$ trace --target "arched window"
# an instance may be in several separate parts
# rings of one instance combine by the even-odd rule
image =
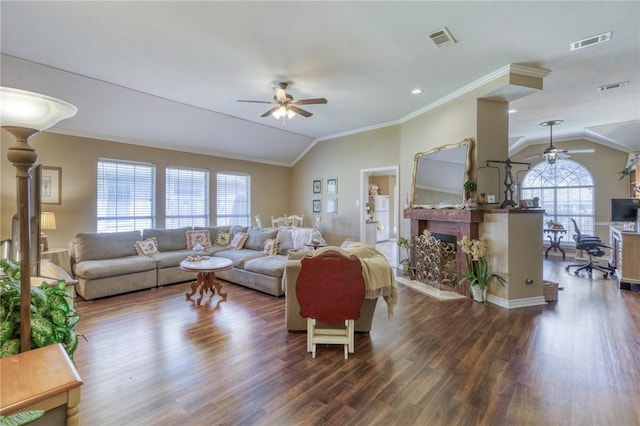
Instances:
[[[553,220],[559,222],[568,230],[570,236],[574,228],[569,218],[575,219],[582,233],[592,235],[594,234],[594,200],[595,200],[593,179],[591,173],[582,165],[574,161],[565,159],[558,159],[553,165],[545,161],[536,164],[525,175],[521,183],[521,199],[532,199],[538,196],[540,207],[545,210],[544,223]]]

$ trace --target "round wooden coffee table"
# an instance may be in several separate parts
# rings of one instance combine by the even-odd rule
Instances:
[[[222,286],[215,276],[216,272],[227,270],[232,268],[232,260],[218,257],[210,257],[197,261],[190,261],[186,259],[180,263],[180,268],[185,271],[193,272],[197,272],[197,279],[191,285],[191,289],[186,294],[186,299],[191,301],[191,297],[198,291],[199,295],[195,303],[199,306],[207,290],[211,291],[211,296],[215,295],[215,289],[221,297],[226,300],[228,294],[222,291]]]

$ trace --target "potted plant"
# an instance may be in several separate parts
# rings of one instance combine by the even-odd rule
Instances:
[[[466,274],[456,273],[460,278],[457,285],[462,285],[465,281],[469,281],[474,301],[486,303],[486,296],[489,280],[495,277],[502,286],[507,282],[503,277],[496,273],[489,273],[486,255],[488,252],[488,247],[485,239],[470,239],[465,235],[462,240],[458,241],[458,245],[465,255],[466,263]]]
[[[463,185],[465,193],[465,205],[467,209],[474,209],[478,206],[473,195],[477,188],[476,182],[472,180],[468,180]]]
[[[405,250],[405,257],[399,262],[403,267],[404,275],[409,275],[412,280],[413,278],[413,268],[411,262],[411,249],[412,245],[409,239],[402,237],[398,237],[397,243],[399,247]]]
[[[486,193],[482,192],[479,195],[480,198],[479,198],[478,202],[483,204],[486,203]]]
[[[44,282],[39,287],[31,286],[31,328],[32,348],[38,348],[57,343],[61,343],[72,360],[78,344],[78,335],[74,329],[80,318],[73,305],[68,300],[69,296],[65,289],[66,285],[63,279],[52,285]],[[20,265],[10,259],[0,259],[0,269],[4,274],[0,279],[0,358],[17,354],[20,350]]]

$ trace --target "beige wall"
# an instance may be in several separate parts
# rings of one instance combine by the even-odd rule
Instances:
[[[628,158],[627,153],[581,139],[572,141],[560,142],[554,141],[554,146],[560,149],[594,149],[595,153],[570,154],[570,159],[579,163],[586,167],[591,173],[595,183],[595,201],[596,221],[595,232],[604,242],[609,240],[610,198],[628,198],[629,177],[621,180],[619,172],[626,166]],[[540,153],[548,146],[541,144],[527,147],[512,157],[513,161],[524,161],[528,158]],[[535,164],[543,159],[528,160]],[[571,235],[574,230],[569,230]]]
[[[399,162],[399,152],[400,130],[399,126],[390,126],[384,128],[319,142],[292,169],[292,209],[312,216],[312,199],[322,198],[322,220],[320,229],[328,244],[340,244],[347,238],[360,239],[360,216],[365,207],[355,203],[361,199],[361,185],[360,178],[362,169],[393,166],[397,166]],[[329,215],[325,213],[326,203],[326,179],[338,177],[338,215]],[[319,197],[312,193],[312,183],[314,179],[323,179],[323,194]]]
[[[43,210],[56,212],[57,230],[47,231],[50,247],[65,247],[76,232],[96,232],[96,166],[98,158],[106,158],[148,162],[156,165],[157,181],[156,195],[157,205],[157,227],[164,227],[164,169],[168,166],[178,166],[208,169],[210,173],[210,221],[215,224],[215,174],[220,171],[244,172],[251,176],[252,188],[251,212],[252,217],[259,213],[265,225],[270,222],[270,215],[279,215],[290,211],[291,168],[189,153],[48,133],[44,133],[33,137],[31,143],[38,153],[40,163],[47,166],[62,167],[62,205],[43,204]],[[1,183],[1,239],[11,238],[11,219],[17,210],[16,201],[15,168],[6,158],[7,150],[15,140],[10,134],[2,131]]]

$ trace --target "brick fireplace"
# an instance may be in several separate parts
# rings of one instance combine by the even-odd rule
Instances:
[[[479,238],[479,225],[483,220],[484,212],[480,210],[436,209],[404,209],[404,217],[411,220],[411,235],[414,240],[426,230],[430,230],[431,234],[449,236],[457,241],[461,240],[463,236],[467,236],[471,239],[475,239]],[[466,273],[466,266],[464,253],[460,250],[456,250],[456,268],[458,272]],[[462,286],[456,286],[456,291],[461,294],[469,296],[468,282]],[[412,264],[416,265],[417,257],[415,246],[412,249]]]

